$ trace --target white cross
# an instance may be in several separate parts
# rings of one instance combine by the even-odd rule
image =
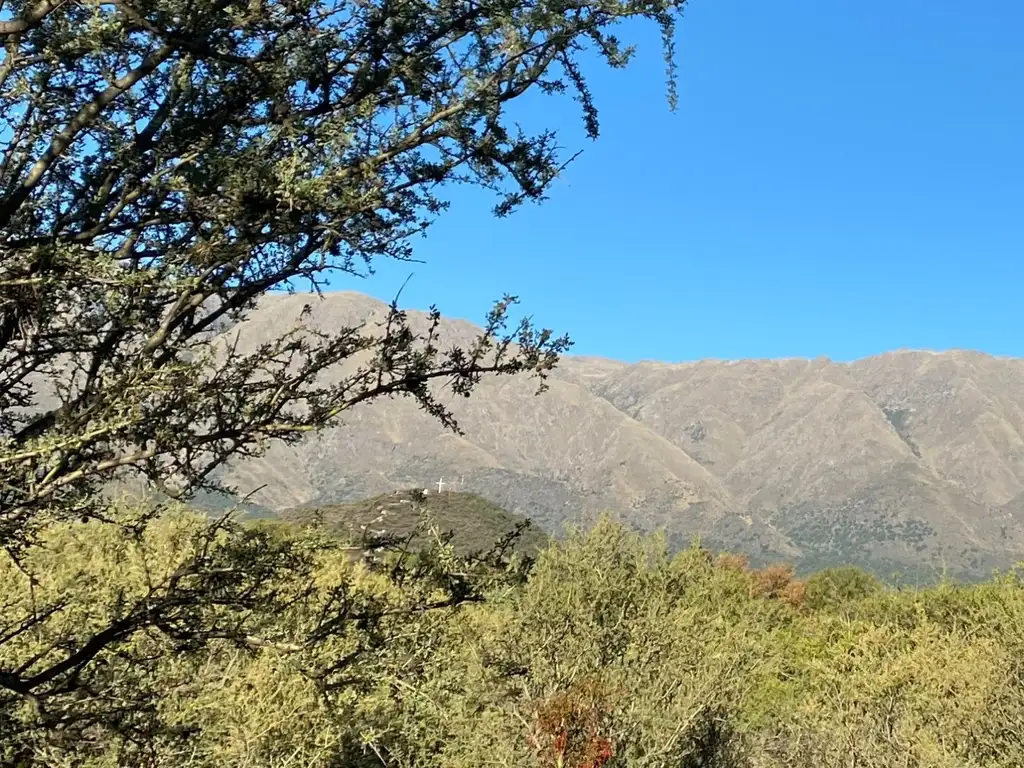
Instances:
[[[445,484],[443,482],[443,477],[437,482],[438,488],[438,493],[440,494],[442,490],[442,488]]]

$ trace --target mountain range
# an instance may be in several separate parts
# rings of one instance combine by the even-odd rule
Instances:
[[[932,580],[941,572],[957,578],[980,577],[1024,559],[1024,361],[965,351],[942,352],[898,351],[849,363],[812,359],[626,363],[609,359],[566,355],[551,376],[549,390],[538,396],[535,381],[513,376],[485,380],[470,399],[451,397],[451,406],[465,435],[448,432],[409,400],[398,398],[355,407],[341,423],[294,446],[274,445],[265,456],[230,465],[227,479],[258,504],[275,512],[352,501],[403,488],[452,489],[474,493],[559,535],[568,524],[584,524],[604,511],[643,531],[663,530],[672,546],[684,547],[697,535],[708,547],[746,553],[754,563],[789,561],[803,571],[846,562],[909,580]],[[243,348],[297,323],[304,304],[313,304],[305,323],[325,330],[385,318],[388,305],[359,293],[335,291],[318,301],[307,296],[270,295],[236,328]],[[469,342],[480,330],[464,320],[444,320],[442,330],[446,340]],[[414,323],[425,322],[425,315],[409,312]]]

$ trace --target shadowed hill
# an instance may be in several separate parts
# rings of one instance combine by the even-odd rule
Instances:
[[[460,554],[489,550],[500,540],[527,522],[527,524],[513,547],[517,551],[532,557],[550,541],[546,533],[521,516],[509,513],[497,505],[475,494],[458,492],[428,493],[406,490],[381,495],[355,502],[319,505],[283,512],[282,517],[301,522],[320,516],[327,527],[347,536],[358,537],[362,532],[385,533],[403,538],[412,535],[412,544],[422,543],[426,534],[422,526],[433,524],[441,536],[451,531],[453,548]]]

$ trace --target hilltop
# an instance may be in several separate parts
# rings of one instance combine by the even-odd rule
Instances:
[[[526,524],[513,548],[517,551],[532,557],[549,543],[549,537],[535,525],[529,524],[526,518],[506,511],[497,505],[475,494],[460,492],[424,493],[419,489],[392,492],[353,502],[318,505],[284,511],[282,517],[303,522],[319,517],[328,528],[356,538],[363,532],[384,533],[402,538],[410,537],[413,545],[423,542],[432,524],[439,535],[452,534],[451,544],[458,555],[488,550],[501,539]]]

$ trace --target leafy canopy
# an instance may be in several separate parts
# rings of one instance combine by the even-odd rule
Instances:
[[[303,284],[318,289],[332,273],[364,274],[378,258],[412,259],[410,239],[445,209],[444,190],[457,183],[498,191],[497,213],[506,214],[522,201],[540,199],[563,163],[553,131],[529,134],[510,126],[505,107],[533,87],[552,94],[574,89],[591,136],[598,133],[597,116],[578,61],[587,44],[613,66],[624,66],[631,53],[608,30],[623,18],[648,16],[662,26],[668,44],[679,0],[362,2],[136,0],[10,3],[0,29],[5,48],[0,64],[0,460],[0,530],[7,541],[23,539],[42,506],[78,515],[92,513],[95,483],[120,470],[136,471],[178,495],[210,483],[211,472],[231,455],[258,452],[268,439],[294,440],[360,402],[391,394],[411,395],[448,424],[452,415],[431,396],[429,381],[442,378],[467,395],[482,373],[546,372],[569,343],[525,322],[507,331],[510,297],[498,303],[478,344],[442,353],[435,328],[414,334],[396,308],[385,329],[344,328],[328,334],[286,333],[248,355],[210,345],[211,335],[241,320],[259,296]],[[323,370],[361,353],[367,362],[338,385],[319,384]],[[38,375],[57,382],[56,406],[39,409]]]
[[[412,259],[410,239],[444,211],[447,190],[462,183],[495,191],[498,216],[542,195],[566,162],[553,131],[523,132],[507,116],[507,106],[529,91],[576,95],[589,136],[597,137],[599,121],[581,66],[588,49],[615,68],[627,64],[631,52],[610,32],[619,21],[637,17],[652,20],[662,29],[669,63],[673,22],[683,0],[41,0],[0,0],[0,545],[29,587],[29,598],[0,617],[0,647],[39,635],[58,638],[45,648],[2,656],[0,687],[46,713],[53,697],[87,694],[84,671],[146,630],[172,637],[175,654],[212,639],[245,641],[253,611],[274,612],[277,593],[262,593],[263,576],[293,567],[289,548],[254,546],[251,536],[225,525],[198,533],[190,554],[136,596],[119,596],[102,622],[43,632],[69,610],[62,602],[38,603],[32,564],[50,526],[97,520],[142,537],[149,515],[113,515],[101,490],[128,476],[140,477],[173,497],[218,487],[216,470],[232,456],[258,455],[272,440],[290,440],[329,424],[357,404],[392,395],[410,396],[453,429],[453,415],[434,398],[433,381],[467,396],[484,374],[546,374],[570,342],[525,321],[509,325],[510,296],[497,303],[475,343],[444,350],[436,309],[426,330],[415,330],[395,304],[382,327],[283,328],[273,340],[242,352],[232,331],[267,293],[306,287],[318,292],[334,274],[368,275],[377,258]],[[346,376],[325,381],[325,372],[346,361]]]

